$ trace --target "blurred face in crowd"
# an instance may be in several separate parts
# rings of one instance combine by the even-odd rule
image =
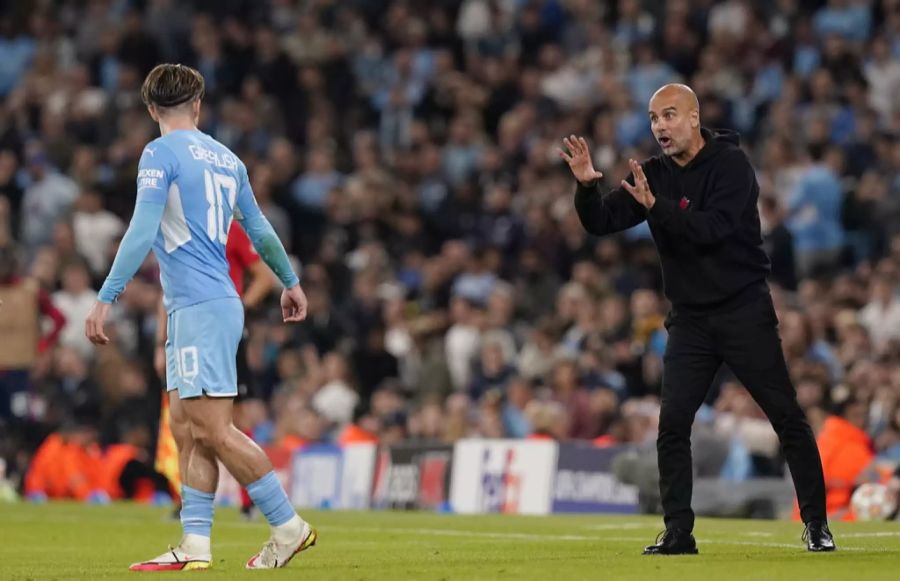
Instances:
[[[55,284],[57,275],[59,258],[56,251],[53,248],[48,246],[40,249],[35,257],[31,267],[31,276],[40,281],[42,285],[49,287]]]
[[[71,264],[63,270],[62,281],[65,292],[77,294],[85,291],[90,286],[90,277],[84,265],[80,264]]]
[[[882,303],[889,303],[892,301],[894,294],[894,285],[888,280],[882,277],[878,277],[873,282],[871,292],[872,300]]]
[[[806,322],[803,314],[796,311],[786,311],[782,316],[780,320],[780,326],[782,338],[786,348],[792,347],[794,348],[805,349],[808,345],[810,339],[807,332]]]
[[[865,429],[866,425],[867,408],[865,404],[861,402],[855,402],[847,406],[844,412],[844,418],[853,425],[861,429]]]
[[[631,306],[632,313],[634,318],[639,319],[649,317],[658,314],[658,302],[656,294],[652,291],[647,289],[636,290],[632,295]]]
[[[532,399],[532,391],[530,386],[527,381],[521,378],[516,378],[509,383],[507,387],[507,403],[512,406],[520,410],[524,410],[529,401]]]
[[[656,92],[650,100],[649,115],[652,133],[665,154],[684,166],[699,150],[701,141],[700,130],[699,101],[691,89],[684,85],[673,84],[664,86]]]
[[[496,374],[500,372],[505,365],[505,359],[502,348],[498,342],[491,342],[484,345],[482,352],[482,365],[486,373],[491,374]]]
[[[578,371],[575,362],[571,361],[564,361],[555,368],[553,374],[553,380],[554,388],[558,391],[562,391],[567,393],[577,388],[578,384]]]
[[[797,383],[797,396],[798,402],[803,409],[806,410],[812,407],[822,405],[825,393],[825,388],[823,384],[813,379],[803,379]]]

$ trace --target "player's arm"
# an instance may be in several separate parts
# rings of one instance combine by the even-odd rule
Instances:
[[[281,303],[284,322],[305,320],[307,302],[297,276],[292,267],[288,256],[281,241],[269,222],[262,213],[257,204],[250,185],[246,170],[242,168],[241,186],[238,195],[235,216],[243,227],[260,257],[276,275],[285,288],[281,298]]]
[[[136,206],[130,223],[121,242],[109,274],[100,290],[97,301],[89,313],[85,323],[85,335],[95,344],[105,344],[110,341],[103,331],[103,324],[113,303],[137,271],[150,251],[159,230],[167,199],[169,184],[174,177],[174,158],[162,144],[156,144],[152,149],[149,145],[144,151],[139,164]]]

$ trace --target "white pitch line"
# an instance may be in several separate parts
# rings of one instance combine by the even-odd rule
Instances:
[[[847,533],[842,533],[838,536],[841,538],[855,538],[878,537],[896,537],[900,536],[900,531],[881,531],[879,532],[869,532]]]
[[[600,531],[613,530],[626,530],[649,529],[656,529],[660,528],[660,524],[640,523],[622,523],[618,524],[600,524],[586,525],[581,528],[588,530],[596,530]]]
[[[603,539],[594,536],[578,535],[555,535],[524,533],[472,531],[453,529],[409,528],[379,527],[326,526],[322,529],[335,529],[362,532],[391,533],[442,536],[477,537],[482,538],[543,541],[556,540],[575,541],[595,541]]]
[[[344,530],[358,532],[393,533],[404,534],[499,539],[539,541],[579,541],[602,542],[647,542],[648,538],[638,537],[605,537],[565,534],[561,535],[522,533],[473,531],[454,529],[371,527],[354,527],[338,525],[321,527],[325,530]],[[697,544],[716,544],[734,546],[746,546],[802,550],[803,543],[784,543],[732,540],[699,538]],[[891,549],[879,547],[866,548],[862,547],[848,547],[839,544],[839,551],[887,552]]]

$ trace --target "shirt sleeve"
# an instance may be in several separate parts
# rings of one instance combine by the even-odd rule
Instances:
[[[147,202],[165,205],[168,197],[169,186],[176,177],[177,165],[174,155],[168,147],[156,140],[145,147],[139,162],[137,181],[137,203]]]
[[[136,205],[133,217],[119,247],[110,272],[99,292],[98,301],[105,303],[110,303],[114,302],[141,265],[149,252],[158,233],[165,205],[146,200],[141,200]]]
[[[299,284],[299,279],[293,269],[283,245],[269,222],[262,213],[253,194],[245,168],[241,167],[241,181],[236,204],[235,217],[246,232],[254,248],[262,259],[272,270],[287,289]]]
[[[580,221],[587,232],[596,236],[601,236],[626,230],[644,221],[647,215],[644,207],[640,204],[622,187],[615,188],[605,194],[601,193],[597,182],[587,185],[577,182],[574,205]],[[634,177],[630,172],[625,181],[634,186]]]

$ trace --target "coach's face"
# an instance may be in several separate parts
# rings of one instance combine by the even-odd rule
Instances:
[[[651,124],[651,129],[664,154],[668,156],[677,156],[687,151],[691,144],[694,134],[699,131],[700,124],[699,113],[693,100],[680,92],[663,90],[656,93],[649,103],[649,116]]]

